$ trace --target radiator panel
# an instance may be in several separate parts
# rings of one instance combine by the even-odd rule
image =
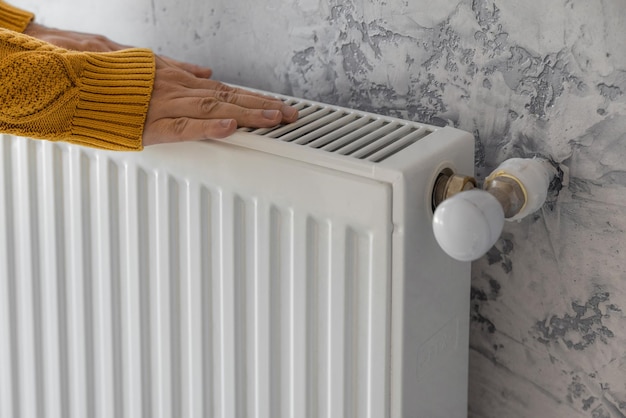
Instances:
[[[121,156],[64,145],[5,136],[0,145],[0,223],[4,232],[0,237],[0,416],[15,417],[155,416],[274,417],[383,417],[389,415],[389,357],[391,250],[391,192],[387,184],[270,155],[260,159],[250,150],[219,144],[191,144],[173,157],[167,147]]]

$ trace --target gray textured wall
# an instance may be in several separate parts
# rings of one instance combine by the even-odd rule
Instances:
[[[470,417],[626,417],[626,237],[626,52],[624,46],[626,0],[530,0],[524,1],[458,0],[292,0],[212,0],[123,0],[74,2],[70,0],[47,1],[23,0],[14,2],[38,12],[40,22],[101,33],[126,43],[152,47],[161,53],[214,67],[217,79],[434,124],[449,124],[476,134],[476,171],[480,178],[501,161],[512,156],[546,155],[562,165],[563,182],[554,184],[549,203],[536,215],[517,224],[507,224],[501,240],[484,258],[473,264],[470,367]]]

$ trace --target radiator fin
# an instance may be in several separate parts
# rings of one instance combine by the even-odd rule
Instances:
[[[301,145],[376,163],[381,162],[433,132],[436,128],[409,121],[392,118],[344,108],[281,96],[276,96],[299,110],[299,118],[296,122],[283,126],[259,129],[241,128],[240,131]]]
[[[162,169],[150,168],[74,147],[5,136],[0,145],[0,222],[5,232],[0,235],[0,417],[205,417],[376,417],[385,415],[387,344],[378,331],[386,329],[386,303],[387,282],[378,274],[388,267],[372,265],[372,253],[382,250],[370,231],[341,219],[267,200],[261,196],[202,183],[200,179],[174,175]],[[358,123],[359,116],[332,114],[336,121],[346,118]],[[392,126],[385,133],[405,129]]]

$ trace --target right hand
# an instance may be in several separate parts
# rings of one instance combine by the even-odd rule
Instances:
[[[147,146],[162,143],[225,138],[234,133],[238,126],[257,128],[266,128],[275,126],[281,123],[291,123],[298,119],[298,112],[295,108],[283,104],[281,100],[261,95],[242,89],[231,87],[217,81],[197,76],[171,63],[156,55],[156,72],[152,96],[150,101],[143,134],[143,145]]]

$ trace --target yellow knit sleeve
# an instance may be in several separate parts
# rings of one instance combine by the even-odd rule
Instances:
[[[34,16],[33,14],[13,6],[1,0],[0,1],[0,28],[3,28],[19,32],[23,32],[32,20]]]
[[[155,72],[154,53],[145,49],[133,49],[104,53],[76,52],[62,49],[28,36],[0,28],[0,132],[42,139],[67,141],[76,144],[112,150],[142,150],[142,133],[153,86]]]

